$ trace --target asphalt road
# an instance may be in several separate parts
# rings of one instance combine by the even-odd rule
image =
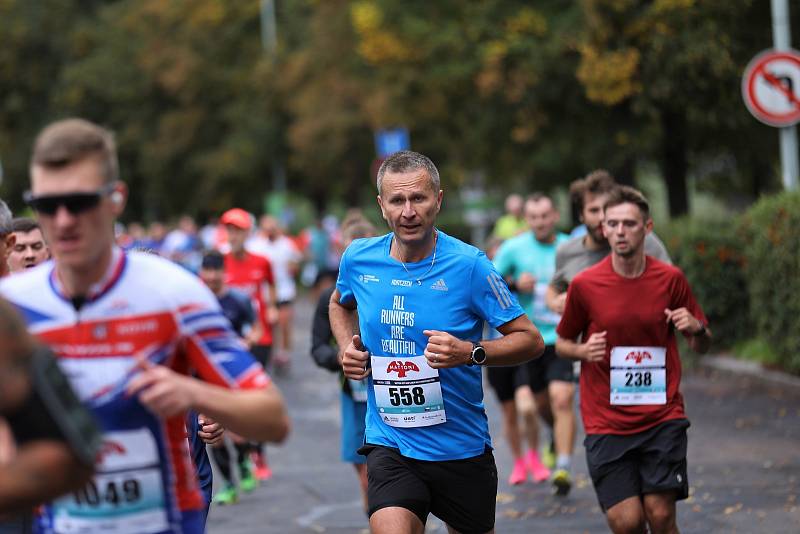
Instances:
[[[689,431],[690,498],[678,504],[678,525],[683,533],[799,533],[800,525],[800,390],[786,386],[770,386],[756,379],[721,372],[696,369],[685,373],[682,387],[692,425]],[[311,304],[301,299],[297,306],[296,348],[290,373],[275,378],[287,401],[293,425],[291,437],[280,447],[269,447],[269,461],[275,475],[251,494],[242,495],[237,505],[221,507],[213,505],[209,515],[208,530],[211,534],[288,533],[353,533],[368,532],[353,468],[339,460],[339,387],[334,374],[316,367],[308,354]],[[576,483],[568,498],[553,497],[547,484],[510,487],[506,482],[511,466],[510,456],[500,436],[500,412],[492,392],[485,385],[485,396],[500,477],[496,527],[497,533],[560,533],[607,532],[605,520],[599,509],[586,470],[581,435],[573,459]],[[426,532],[447,532],[441,522],[431,516]]]

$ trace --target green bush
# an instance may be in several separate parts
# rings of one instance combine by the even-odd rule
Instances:
[[[750,298],[750,313],[759,335],[769,343],[779,358],[782,367],[792,372],[800,372],[800,193],[794,191],[763,198],[747,211],[742,221],[741,232],[745,246],[747,286]]]
[[[674,264],[682,270],[688,279],[694,295],[709,320],[709,325],[714,337],[714,346],[718,348],[729,348],[739,341],[752,337],[753,329],[749,317],[748,294],[745,285],[743,243],[737,233],[737,225],[729,221],[711,221],[683,218],[658,229],[659,236],[664,241]]]

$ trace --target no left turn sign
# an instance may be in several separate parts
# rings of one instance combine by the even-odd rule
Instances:
[[[768,50],[756,56],[748,65],[744,73],[742,83],[742,93],[746,106],[757,119],[766,124],[777,127],[785,127],[793,125],[800,121],[800,53],[794,50],[780,51]]]

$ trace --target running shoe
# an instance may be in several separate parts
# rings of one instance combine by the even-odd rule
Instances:
[[[510,475],[508,482],[512,485],[518,485],[524,483],[527,477],[526,467],[524,459],[520,458],[515,461],[514,467]]]
[[[239,485],[242,490],[247,493],[252,492],[258,486],[258,482],[256,478],[253,473],[248,471],[248,472],[242,474],[240,480]]]
[[[558,469],[553,474],[551,481],[553,489],[553,493],[558,496],[565,496],[569,494],[572,484],[570,472],[564,469]]]
[[[219,505],[228,505],[236,503],[238,499],[238,494],[236,488],[232,485],[228,485],[223,489],[219,491],[215,494],[213,498],[213,502]]]
[[[287,353],[283,352],[278,352],[275,356],[272,361],[272,367],[275,373],[282,375],[288,375],[291,364],[291,360],[290,357]]]
[[[556,462],[556,458],[553,441],[550,444],[542,449],[541,454],[541,459],[544,466],[551,470],[555,468]]]
[[[252,461],[246,460],[241,464],[239,465],[240,471],[240,478],[239,485],[242,490],[247,493],[252,492],[258,485],[258,481],[254,473]]]
[[[550,470],[542,464],[536,452],[532,450],[529,450],[525,458],[525,462],[529,471],[530,471],[532,480],[537,483],[545,481],[549,479],[551,474]]]
[[[260,481],[264,481],[270,479],[272,475],[271,469],[269,467],[263,454],[255,452],[251,454],[251,460],[254,467],[254,471],[256,479]]]

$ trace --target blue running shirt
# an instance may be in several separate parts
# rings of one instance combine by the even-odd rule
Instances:
[[[406,359],[423,355],[428,340],[422,330],[445,331],[462,340],[480,341],[484,320],[494,329],[523,315],[523,311],[492,264],[479,249],[438,231],[435,261],[432,266],[433,254],[417,263],[405,263],[411,277],[401,263],[389,255],[393,234],[354,241],[342,256],[337,286],[342,304],[357,303],[361,339],[373,358],[373,368],[386,362],[385,374],[392,372],[411,378],[418,369]],[[428,461],[454,460],[472,457],[483,453],[491,444],[484,407],[480,366],[464,366],[438,370],[446,421],[429,426],[403,428],[386,424],[376,404],[375,385],[370,375],[366,423],[366,442],[398,449],[403,456]]]

